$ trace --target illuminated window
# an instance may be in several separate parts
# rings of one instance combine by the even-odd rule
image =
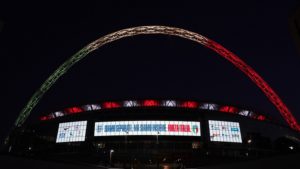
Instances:
[[[48,118],[51,119],[55,118],[55,114],[53,113],[52,113],[48,115]]]
[[[80,107],[73,107],[65,109],[65,112],[68,114],[73,114],[83,112],[83,109]]]
[[[177,105],[175,100],[166,100],[162,102],[162,105],[166,107],[176,107],[176,105]]]
[[[224,112],[231,113],[235,113],[239,110],[238,109],[232,106],[223,106],[221,107],[220,107],[219,111]]]
[[[103,105],[104,108],[108,108],[108,109],[112,108],[116,108],[120,107],[120,104],[116,102],[104,102]]]
[[[85,105],[81,106],[84,111],[92,111],[93,110],[91,105]]]
[[[55,115],[55,117],[59,117],[64,116],[64,113],[62,111],[58,111],[54,113]]]
[[[148,107],[155,106],[159,106],[159,102],[156,100],[144,100],[143,102],[143,106],[148,106],[146,107],[150,106]]]
[[[197,108],[198,104],[197,102],[191,101],[186,101],[182,103],[181,106],[187,108]]]
[[[54,113],[51,113],[51,114],[44,116],[40,117],[40,120],[43,121],[48,120],[56,118],[55,117]]]
[[[237,114],[244,116],[248,116],[249,112],[248,110],[243,110],[241,111]]]
[[[94,110],[100,110],[101,108],[102,107],[98,104],[92,104],[90,105],[93,111]]]
[[[202,104],[198,107],[201,109],[208,110],[209,104],[205,103],[203,104]]]
[[[40,120],[44,121],[49,119],[48,118],[47,116],[43,116],[39,118],[41,119]]]
[[[250,111],[249,110],[248,116],[252,118],[255,118],[256,116],[256,114],[254,112]]]
[[[209,110],[217,111],[219,107],[217,104],[205,103],[199,106],[201,107],[198,108],[202,109]]]
[[[139,106],[138,102],[136,101],[124,101],[123,104],[124,107],[135,107]]]
[[[261,115],[260,115],[256,118],[259,120],[263,121],[267,118],[265,116]]]

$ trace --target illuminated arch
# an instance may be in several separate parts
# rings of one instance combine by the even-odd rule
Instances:
[[[34,94],[31,98],[27,104],[23,109],[17,119],[15,123],[16,126],[21,126],[25,121],[30,114],[32,110],[36,105],[42,97],[55,82],[63,75],[76,63],[86,56],[86,55],[104,45],[122,38],[144,34],[159,34],[170,35],[180,37],[194,41],[203,45],[211,49],[229,61],[248,76],[264,93],[270,101],[271,101],[281,114],[290,127],[295,130],[300,131],[300,127],[294,117],[290,111],[280,98],[275,92],[262,78],[254,69],[249,66],[242,60],[237,56],[219,44],[199,34],[193,32],[178,28],[165,26],[139,26],[120,30],[104,36],[94,41],[86,46],[78,52],[72,56],[60,66],[56,70],[42,85]]]

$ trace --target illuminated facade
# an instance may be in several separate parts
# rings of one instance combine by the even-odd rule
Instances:
[[[283,126],[274,122],[267,116],[261,113],[235,106],[189,100],[160,99],[145,99],[141,100],[109,101],[66,108],[62,110],[48,113],[27,126],[20,132],[13,136],[16,141],[12,144],[10,151],[17,154],[29,154],[34,157],[45,158],[51,157],[61,160],[66,159],[73,161],[83,161],[93,165],[100,164],[104,166],[112,165],[116,167],[137,168],[137,163],[150,167],[154,165],[178,165],[179,159],[191,168],[212,162],[209,159],[214,159],[214,163],[225,159],[232,160],[241,160],[259,158],[278,153],[282,153],[286,151],[290,153],[299,151],[300,141],[298,132],[292,130],[287,126]],[[292,151],[289,147],[293,147]]]

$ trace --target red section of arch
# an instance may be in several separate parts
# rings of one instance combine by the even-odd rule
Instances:
[[[229,61],[249,77],[264,93],[267,97],[279,111],[285,120],[291,128],[296,130],[300,132],[300,125],[298,125],[297,121],[290,111],[280,98],[270,86],[263,79],[254,69],[249,66],[242,60],[237,56],[216,42],[212,41],[213,40],[208,40],[205,46],[213,50],[222,56]]]

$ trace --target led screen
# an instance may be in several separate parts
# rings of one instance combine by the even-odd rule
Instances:
[[[112,121],[108,122],[96,122],[95,124],[95,128],[94,135],[97,136],[123,136],[128,135],[132,136],[147,135],[153,135],[176,136],[201,136],[200,131],[200,122],[184,121]]]
[[[74,142],[85,141],[85,140],[87,121],[75,121],[77,122],[72,122],[60,123],[58,129],[57,137],[56,139],[56,143],[69,142]]]
[[[241,143],[242,143],[242,139],[241,134],[239,123],[237,122],[219,121],[209,120],[209,127],[210,137],[210,141],[226,142]]]

